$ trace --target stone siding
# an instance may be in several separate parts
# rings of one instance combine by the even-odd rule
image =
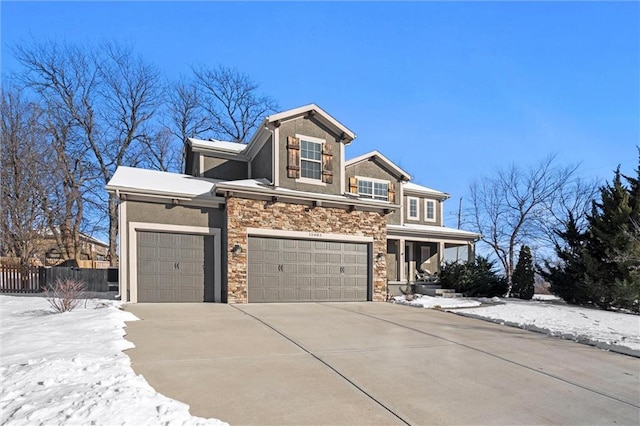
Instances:
[[[248,241],[247,228],[257,228],[281,230],[368,236],[373,238],[373,293],[373,301],[386,301],[386,256],[377,257],[378,253],[386,253],[386,218],[382,213],[362,211],[350,212],[344,209],[321,207],[312,208],[304,205],[229,197],[226,205],[228,238],[227,242],[228,258],[228,303],[247,303],[247,257]],[[232,251],[235,244],[239,244],[242,249],[241,253],[233,255]]]

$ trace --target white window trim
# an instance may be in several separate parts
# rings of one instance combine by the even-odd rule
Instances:
[[[424,220],[427,222],[436,222],[437,218],[436,207],[437,207],[436,202],[435,200],[431,199],[425,199],[424,206]],[[430,218],[427,216],[428,212],[428,206],[429,202],[433,204],[433,218]]]
[[[420,207],[419,198],[417,197],[412,197],[408,196],[407,199],[407,204],[406,208],[407,214],[407,219],[414,220],[419,220],[420,216],[419,211],[419,205]],[[411,213],[410,204],[414,199],[416,203],[416,215],[412,217]]]
[[[130,294],[130,303],[137,303],[137,231],[166,232],[205,235],[210,235],[214,237],[214,301],[218,303],[222,301],[221,261],[221,229],[196,226],[173,225],[157,223],[134,222],[130,222],[127,230],[128,232],[127,244],[130,249],[127,282],[121,289],[126,295],[127,286]]]
[[[322,156],[320,162],[320,179],[315,179],[306,177],[302,177],[302,141],[303,139],[310,142],[322,144],[321,153],[324,149],[325,139],[318,138],[304,135],[300,134],[295,134],[295,136],[300,142],[300,153],[299,157],[300,177],[296,179],[296,182],[324,186],[326,186],[326,183],[322,181],[322,172],[323,168],[322,161]],[[307,160],[310,161],[316,161],[314,160]]]
[[[390,185],[390,181],[382,179],[368,177],[362,176],[358,176],[356,175],[355,177],[357,181],[358,185],[358,195],[362,195],[359,191],[359,182],[362,181],[369,181],[373,183],[382,183],[387,184],[387,189],[388,189]],[[374,197],[375,194],[374,185],[372,185],[372,190],[371,199],[377,200]],[[378,200],[381,201],[387,201],[389,200],[388,195],[388,191],[386,200]]]

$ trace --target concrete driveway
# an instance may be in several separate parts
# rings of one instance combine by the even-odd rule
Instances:
[[[127,337],[137,348],[128,351],[134,370],[143,376],[160,393],[189,404],[192,415],[219,418],[233,425],[444,424],[599,424],[638,425],[640,421],[640,360],[544,335],[441,312],[384,303],[308,303],[236,305],[208,304],[136,304],[125,308],[142,320],[126,324]]]

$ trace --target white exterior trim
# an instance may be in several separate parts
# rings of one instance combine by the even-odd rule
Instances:
[[[350,166],[352,165],[371,158],[378,157],[381,161],[385,163],[401,177],[404,177],[400,180],[410,180],[412,177],[405,171],[396,165],[377,150],[375,150],[368,153],[359,156],[349,160],[344,164],[344,167]]]
[[[427,222],[436,222],[437,218],[436,207],[437,209],[436,200],[430,199],[424,199],[424,220]],[[433,203],[433,218],[429,218],[427,215],[428,213],[428,209],[427,207],[429,203]]]
[[[420,205],[419,198],[417,197],[408,196],[407,198],[406,207],[406,216],[407,220],[414,220],[418,221],[420,217],[420,211],[419,213],[420,207],[419,209]],[[415,200],[416,204],[416,216],[411,216],[410,202],[412,201]]]
[[[273,166],[272,173],[272,181],[275,187],[279,187],[280,164],[280,160],[279,156],[280,152],[279,150],[280,146],[279,133],[279,128],[275,128],[273,131],[272,154],[272,162]]]
[[[325,139],[298,134],[296,132],[295,137],[299,139],[300,147],[300,153],[299,158],[300,164],[298,165],[300,168],[300,177],[295,180],[297,182],[322,186],[326,186],[326,183],[322,181],[323,164],[322,155],[326,141]],[[303,162],[302,153],[302,140],[322,145],[321,146],[321,160],[319,161],[320,167],[320,179],[315,179],[306,177],[302,177],[302,160]],[[307,161],[317,162],[315,160],[304,159]]]
[[[383,200],[378,199],[380,198],[375,198],[375,185],[372,185],[372,192],[371,197],[368,197],[368,194],[364,194],[365,199],[366,198],[376,199],[382,201],[389,201],[388,190],[389,186],[391,182],[387,180],[356,175],[355,177],[357,181],[358,187],[358,195],[363,196],[359,191],[359,185],[360,181],[368,181],[374,183],[382,183],[387,185],[387,198]]]
[[[291,117],[304,114],[310,111],[314,111],[321,117],[336,128],[343,132],[351,139],[355,139],[356,135],[349,129],[315,104],[309,104],[304,106],[285,111],[271,115],[266,118],[267,122],[282,121]]]
[[[342,234],[324,233],[309,231],[292,231],[261,228],[247,228],[247,236],[261,236],[283,238],[289,238],[310,240],[333,241],[364,243],[373,243],[373,237],[366,236]]]
[[[348,192],[348,189],[346,188],[345,173],[345,144],[341,143],[339,143],[340,155],[340,193]]]
[[[127,294],[126,290],[128,282],[127,277],[128,265],[129,259],[127,255],[128,251],[126,222],[127,210],[127,201],[123,201],[121,200],[118,207],[119,247],[119,290],[120,300],[124,302],[128,302]]]
[[[128,229],[128,245],[131,249],[128,254],[130,265],[129,272],[127,277],[128,285],[130,292],[130,303],[137,303],[137,232],[142,231],[171,232],[176,233],[206,235],[210,235],[214,237],[214,302],[222,302],[221,261],[221,229],[196,226],[173,225],[158,223],[130,222]]]
[[[204,156],[199,153],[198,155],[199,161],[199,169],[198,174],[200,177],[204,176]]]

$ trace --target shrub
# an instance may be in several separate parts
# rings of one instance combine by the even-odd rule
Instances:
[[[71,311],[78,306],[83,295],[84,291],[84,285],[82,281],[71,279],[57,279],[53,285],[49,287],[43,288],[47,298],[47,300],[54,310],[54,311],[59,313]]]
[[[512,277],[512,283],[511,296],[527,300],[532,299],[535,289],[535,275],[530,248],[525,245],[520,248],[518,261]]]
[[[487,297],[502,296],[508,291],[508,285],[505,279],[499,276],[494,270],[494,263],[481,256],[477,256],[473,261],[464,263],[458,262],[447,262],[442,268],[440,272],[440,283],[443,288],[451,288],[467,297]]]

